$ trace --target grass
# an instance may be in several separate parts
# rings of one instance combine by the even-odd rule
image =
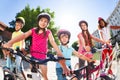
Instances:
[[[93,59],[97,60],[101,59],[100,58],[101,53],[99,52],[95,53],[94,52],[94,56]]]

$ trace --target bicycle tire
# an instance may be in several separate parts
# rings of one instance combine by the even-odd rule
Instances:
[[[11,74],[8,74],[4,75],[4,80],[15,80],[13,76]]]
[[[100,77],[95,80],[113,80],[108,76],[100,76]]]

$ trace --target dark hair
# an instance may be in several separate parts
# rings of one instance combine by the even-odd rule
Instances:
[[[85,46],[86,44],[87,46],[89,41],[89,45],[92,46],[92,42],[90,34],[87,28],[87,30],[84,30],[81,28],[83,37],[85,42]],[[88,24],[87,21],[83,20],[82,19],[79,23],[80,28],[81,26],[82,25],[80,24],[85,23],[88,28]],[[84,33],[84,31],[86,31],[87,35],[88,35],[88,39],[87,38],[87,37]],[[88,41],[87,43],[87,39]]]
[[[107,27],[108,23],[103,19],[99,19],[101,20],[98,20],[99,25],[98,28],[101,29],[104,27]],[[101,26],[100,23],[100,21],[103,21],[105,24],[105,26]]]
[[[49,19],[48,20],[48,24],[49,23],[51,18],[49,14],[47,13],[40,13],[37,17],[37,27],[35,31],[38,35],[39,30],[43,30],[44,36],[45,38],[46,34],[46,29],[45,28],[41,28],[39,25],[39,20],[44,17],[45,18]]]
[[[84,30],[82,30],[82,34],[85,42],[86,47],[87,46],[89,42],[89,44],[92,48],[92,42],[90,34],[88,30],[86,30],[86,32],[88,36],[88,39],[87,38],[87,37],[84,33]],[[88,41],[87,43],[87,39]]]
[[[83,20],[82,19],[79,23],[80,28],[81,26],[81,24],[84,23],[87,25],[88,28],[88,24],[87,21]]]
[[[25,24],[25,19],[22,17],[17,17],[16,20],[16,22],[19,22],[23,24],[24,26]]]
[[[46,29],[44,28],[40,28],[39,26],[39,24],[35,30],[35,31],[38,35],[39,31],[40,30],[42,30],[44,34],[44,38],[46,35]]]

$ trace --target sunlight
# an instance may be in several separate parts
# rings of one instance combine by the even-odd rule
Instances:
[[[71,23],[75,22],[72,20],[74,20],[74,16],[69,14],[62,14],[64,15],[60,16],[59,21],[59,25],[62,27],[68,27],[74,24]]]

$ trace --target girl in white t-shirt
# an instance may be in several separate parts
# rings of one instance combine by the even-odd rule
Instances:
[[[111,38],[110,31],[112,29],[120,29],[120,26],[110,26],[103,18],[99,17],[98,20],[98,25],[99,23],[98,28],[101,40],[103,40],[109,44],[111,44],[109,39]],[[105,48],[102,53],[102,59],[104,63],[106,56],[107,58],[107,52],[108,54],[109,58],[110,56],[109,61],[111,61],[113,57],[112,51],[112,47],[109,45],[110,50],[109,48],[109,50]],[[108,73],[112,75],[113,73],[111,69],[112,63],[109,68]]]

